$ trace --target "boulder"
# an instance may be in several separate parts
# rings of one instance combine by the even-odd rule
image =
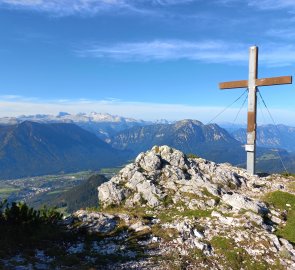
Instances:
[[[267,207],[264,203],[257,201],[255,201],[251,199],[246,196],[236,193],[233,193],[229,194],[224,194],[222,197],[222,201],[223,201],[233,207],[234,209],[241,210],[241,209],[250,210],[256,213],[263,214],[265,214],[269,212],[268,208]]]

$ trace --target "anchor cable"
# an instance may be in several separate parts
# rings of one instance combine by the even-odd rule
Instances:
[[[236,117],[234,118],[233,125],[234,125],[238,117],[246,102],[248,98],[248,96],[247,94],[238,112],[237,113]]]
[[[248,92],[248,89],[247,89],[241,94],[243,95],[241,95],[229,105],[226,107],[220,112],[216,115],[208,122],[207,121],[207,125],[211,123],[223,113],[228,109],[239,100]]]
[[[231,134],[235,129],[234,124],[235,126],[236,121],[238,118],[240,114],[240,113],[244,107],[245,104],[248,98],[248,94],[247,94],[241,106],[234,119],[230,126],[231,126],[232,131],[230,133],[229,129],[228,131],[232,137],[234,137],[233,134]]]
[[[261,116],[262,114],[263,122],[261,123],[266,124],[267,123],[266,118],[262,109],[261,106],[262,105],[259,98],[257,99],[258,105],[258,106],[260,110]]]
[[[277,126],[277,125],[268,107],[266,104],[266,103],[262,96],[260,91],[259,90],[257,91],[267,111],[271,119],[279,134],[281,137],[281,133],[278,127]],[[288,172],[281,156],[279,152],[280,151],[276,151],[276,154],[277,152],[279,158],[286,173],[288,174]]]

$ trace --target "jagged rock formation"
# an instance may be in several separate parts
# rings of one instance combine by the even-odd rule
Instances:
[[[156,269],[169,269],[168,264],[181,264],[183,258],[190,258],[186,269],[261,269],[270,269],[275,265],[284,269],[295,269],[295,251],[292,245],[284,238],[280,238],[274,233],[278,226],[285,223],[283,212],[261,201],[264,195],[275,190],[286,188],[286,179],[278,175],[261,178],[248,175],[246,171],[227,164],[218,164],[198,158],[188,158],[181,152],[166,146],[159,147],[155,146],[149,152],[139,154],[134,163],[128,165],[109,181],[98,187],[100,203],[105,212],[111,211],[115,217],[125,224],[129,231],[145,233],[147,239],[139,243],[144,247],[145,254],[152,254],[160,256],[156,264],[150,259],[141,260],[140,269],[147,269],[152,266]],[[179,261],[172,262],[177,257]],[[118,215],[123,212],[123,216]],[[231,260],[231,256],[236,259]]]
[[[175,203],[185,200],[185,194],[188,193],[203,198],[214,196],[229,204],[238,208],[242,207],[253,210],[255,212],[267,212],[266,206],[258,202],[255,202],[234,191],[247,188],[247,185],[253,184],[248,181],[251,177],[243,170],[233,167],[228,164],[218,164],[199,158],[189,159],[181,152],[166,146],[159,147],[155,146],[152,150],[146,153],[142,153],[136,158],[135,162],[127,166],[108,182],[99,187],[99,200],[103,207],[111,205],[120,205],[124,202],[124,206],[131,207],[139,204],[145,201],[146,206],[164,208],[166,199],[170,199]],[[187,200],[185,203],[192,205],[192,200]],[[210,199],[209,205],[214,206]],[[208,206],[207,202],[203,208]],[[250,180],[255,182],[255,178]]]
[[[62,257],[78,258],[74,269],[88,268],[95,269],[199,269],[249,270],[256,269],[295,269],[295,235],[294,231],[295,219],[295,178],[272,175],[266,177],[250,176],[245,170],[233,167],[229,164],[218,164],[199,158],[189,158],[181,152],[167,146],[155,146],[149,151],[140,154],[133,163],[129,164],[108,182],[101,185],[98,189],[100,209],[93,211],[80,210],[62,222],[70,232],[86,233],[86,236],[80,235],[73,241],[63,243]],[[57,260],[51,257],[46,257],[50,261]],[[62,268],[62,262],[57,265]]]

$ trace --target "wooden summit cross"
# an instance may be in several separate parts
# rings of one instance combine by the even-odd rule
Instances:
[[[258,79],[258,46],[252,46],[249,50],[249,75],[248,80],[225,82],[219,84],[220,89],[246,88],[248,88],[248,109],[247,132],[247,144],[245,145],[245,149],[247,153],[247,171],[254,176],[255,172],[256,145],[256,132],[257,126],[256,122],[257,116],[257,86],[267,86],[287,84],[292,84],[292,76],[287,76],[277,77]]]

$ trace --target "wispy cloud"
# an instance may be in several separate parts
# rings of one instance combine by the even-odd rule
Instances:
[[[19,95],[0,95],[0,99],[8,99],[6,100],[14,99],[12,100],[18,99],[23,97]]]
[[[295,7],[295,1],[293,0],[258,0],[260,1],[254,0],[248,0],[248,2],[249,6],[253,6],[258,8],[266,10],[269,9],[269,10],[274,9],[279,9],[290,8],[294,9]]]
[[[291,44],[287,45],[281,44],[269,44],[269,45],[265,47],[265,50],[261,52],[261,54],[260,59],[262,63],[268,66],[278,67],[279,66],[287,66],[294,65],[295,63],[295,46]]]
[[[156,4],[161,5],[178,5],[182,4],[181,5],[194,2],[198,2],[201,0],[137,0],[137,2],[143,2]],[[134,2],[136,2],[136,0],[131,1]]]
[[[294,39],[295,37],[295,33],[293,28],[287,28],[282,26],[282,28],[271,29],[266,32],[266,35],[277,38],[282,39],[286,39],[286,40],[290,39]]]
[[[105,58],[109,58],[121,61],[142,61],[161,60],[159,61],[184,59],[193,60],[199,60],[209,62],[229,62],[244,61],[247,57],[246,46],[235,44],[235,46],[231,46],[230,44],[220,41],[204,41],[196,42],[180,40],[154,40],[154,41],[130,43],[120,43],[112,45],[93,45],[88,48],[77,50],[76,52],[79,56],[86,57]]]
[[[126,8],[129,6],[125,0],[0,0],[0,5],[3,7],[30,9],[38,11],[42,11],[54,13],[60,15],[67,15],[77,13],[96,13],[101,11],[105,11],[111,8]]]
[[[35,97],[26,97],[19,95],[8,94],[6,95],[0,95],[0,100],[7,100],[11,101],[9,100],[18,101],[26,101],[24,102],[31,101],[35,101],[39,99]]]
[[[54,13],[61,16],[73,14],[94,14],[105,11],[114,10],[114,9],[121,10],[125,10],[137,12],[148,12],[149,7],[162,6],[178,5],[182,5],[193,2],[197,2],[199,0],[0,0],[0,7],[20,8],[27,9],[31,9],[39,11]]]
[[[244,44],[232,42],[218,41],[198,41],[172,40],[156,40],[152,41],[129,43],[121,43],[105,45],[92,45],[86,48],[74,51],[80,57],[106,58],[118,61],[170,61],[184,59],[188,60],[215,63],[243,63],[247,64],[248,58],[248,47],[254,44]],[[289,46],[282,43],[268,43],[261,46],[260,54],[259,58],[262,64],[269,66],[287,66],[295,63],[295,46],[291,44]]]

